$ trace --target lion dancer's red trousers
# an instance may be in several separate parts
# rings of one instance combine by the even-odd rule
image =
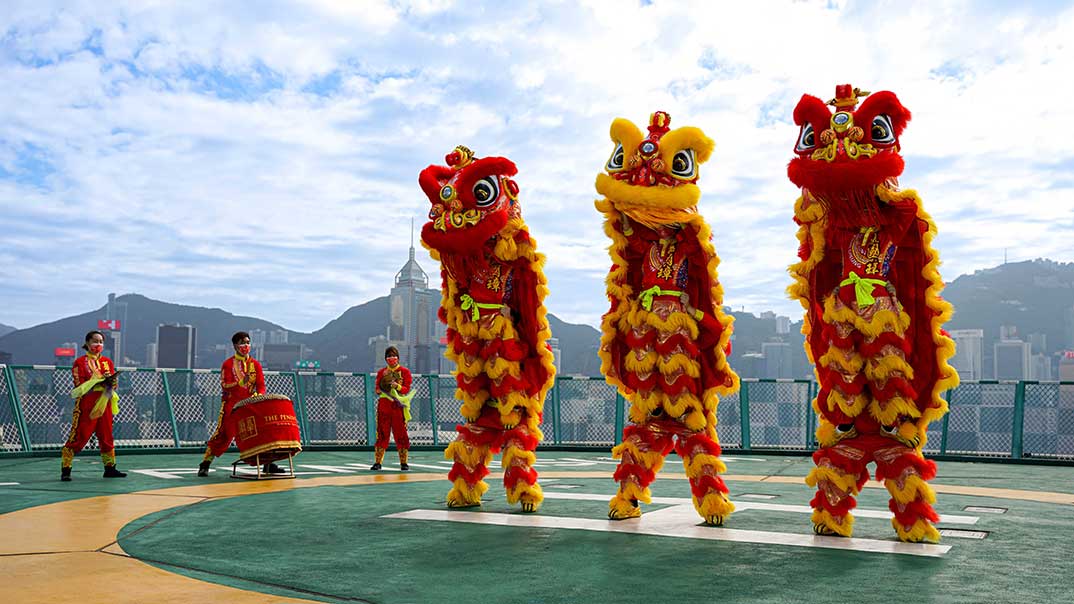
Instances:
[[[640,515],[639,501],[649,504],[651,496],[649,485],[654,481],[668,454],[674,449],[682,459],[689,482],[695,508],[706,523],[719,526],[735,508],[727,497],[728,489],[719,473],[727,471],[719,457],[721,450],[719,444],[704,432],[690,432],[679,422],[672,420],[656,420],[625,426],[622,443],[613,449],[613,456],[622,460],[612,477],[621,486],[610,502],[609,517],[613,519],[633,518]]]
[[[453,486],[447,497],[448,507],[468,507],[480,504],[481,497],[489,487],[482,479],[490,473],[487,466],[491,463],[493,454],[503,450],[501,465],[504,469],[503,483],[506,490],[508,503],[513,504],[521,501],[524,511],[535,511],[543,499],[543,492],[537,483],[538,475],[533,466],[536,460],[535,450],[539,440],[526,426],[527,415],[523,412],[520,424],[509,429],[503,425],[499,410],[492,406],[484,406],[478,420],[457,427],[458,437],[445,451],[445,458],[455,461],[448,477]]]
[[[375,463],[382,463],[390,438],[394,437],[401,465],[408,463],[408,453],[410,444],[403,407],[399,404],[387,398],[380,398],[378,402],[376,420]]]
[[[102,463],[106,466],[114,466],[116,462],[113,435],[113,417],[111,405],[106,405],[103,414],[97,418],[90,418],[91,411],[97,402],[98,397],[86,395],[75,404],[73,414],[71,430],[61,453],[63,468],[71,468],[74,456],[83,449],[93,435],[97,434]]]
[[[939,535],[933,524],[940,519],[932,506],[936,497],[926,482],[935,476],[936,466],[934,462],[925,459],[914,449],[889,437],[874,433],[847,438],[832,446],[819,449],[812,455],[816,466],[806,479],[809,484],[818,488],[812,501],[814,529],[819,533],[851,536],[853,520],[851,511],[856,505],[855,497],[869,478],[868,463],[876,462],[876,480],[883,481],[891,496],[889,506],[894,515],[892,524],[901,539],[905,541],[938,541]]]
[[[234,439],[235,435],[235,429],[231,417],[232,411],[238,400],[232,401],[223,401],[221,407],[216,428],[213,434],[207,442],[205,451],[203,457],[203,461],[211,461],[215,458],[222,456],[230,446]]]

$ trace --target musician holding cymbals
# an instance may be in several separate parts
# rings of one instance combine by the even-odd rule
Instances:
[[[410,409],[412,377],[410,371],[399,363],[399,354],[397,348],[390,346],[385,351],[385,358],[387,366],[379,370],[376,377],[375,389],[378,396],[375,450],[375,462],[369,470],[382,470],[382,462],[391,436],[394,435],[400,462],[400,470],[409,471],[408,461],[409,439],[406,424],[411,418]]]
[[[117,372],[113,360],[102,355],[104,344],[104,334],[95,330],[87,333],[82,347],[87,353],[75,360],[72,370],[74,388],[70,394],[75,400],[71,430],[62,451],[61,481],[70,481],[73,458],[87,443],[91,436],[97,434],[105,478],[124,478],[127,474],[117,470],[113,434],[113,418],[118,413]]]

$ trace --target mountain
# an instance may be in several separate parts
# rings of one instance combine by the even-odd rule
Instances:
[[[385,333],[389,315],[389,298],[385,296],[352,307],[323,327],[311,333],[290,331],[274,323],[253,317],[237,315],[222,310],[174,304],[153,300],[137,294],[127,294],[116,298],[117,303],[126,303],[127,311],[123,321],[125,357],[138,364],[144,363],[147,345],[156,340],[156,327],[160,324],[188,324],[197,328],[197,367],[214,369],[230,351],[230,336],[238,330],[286,331],[288,343],[302,343],[307,349],[307,358],[320,359],[322,369],[336,371],[366,371],[374,365],[368,341],[371,337]],[[69,342],[81,343],[86,332],[96,328],[98,319],[106,317],[106,305],[93,311],[16,331],[0,337],[0,350],[13,354],[14,364],[51,364],[55,362],[53,349]],[[595,355],[600,334],[591,326],[568,324],[549,314],[549,320],[563,355],[565,374],[599,375],[599,361]]]
[[[289,341],[304,343],[309,349],[309,357],[321,360],[322,368],[338,371],[366,371],[373,366],[373,358],[367,342],[369,338],[385,333],[389,315],[389,298],[384,296],[350,308],[340,316],[311,334],[298,334]]]
[[[1015,327],[1017,339],[1029,341],[1034,333],[1044,335],[1043,349],[1034,348],[1033,354],[1040,353],[1051,356],[1065,349],[1074,349],[1074,263],[1060,263],[1049,260],[1038,260],[1010,263],[958,277],[945,288],[943,296],[955,306],[955,314],[946,329],[984,329],[983,354],[984,377],[991,377],[993,343],[1000,339],[1000,326]]]
[[[575,375],[600,376],[600,360],[597,354],[601,332],[591,326],[582,324],[572,324],[564,322],[553,315],[547,315],[553,338],[558,339],[558,345],[561,352],[562,364],[561,372],[565,375]]]
[[[17,328],[0,323],[0,338],[7,334],[11,332],[16,331]]]
[[[145,358],[147,344],[156,340],[156,329],[159,324],[188,324],[197,328],[197,349],[198,367],[207,368],[219,365],[226,352],[214,350],[216,344],[229,343],[231,335],[237,331],[259,329],[270,331],[284,329],[277,324],[252,317],[235,315],[220,309],[180,305],[154,300],[138,294],[127,294],[116,298],[116,303],[127,303],[126,317],[121,317],[125,346],[124,356],[139,362]],[[52,364],[55,360],[53,349],[65,343],[74,342],[81,345],[86,332],[97,328],[97,321],[106,317],[106,305],[89,312],[12,332],[0,338],[0,350],[13,354],[13,362],[20,364]]]
[[[1063,349],[1074,349],[1074,264],[1040,260],[1007,264],[958,277],[948,285],[943,294],[956,308],[954,319],[945,326],[949,329],[984,329],[985,335],[982,347],[984,378],[992,377],[992,344],[998,339],[1000,325],[1014,326],[1019,337],[1028,341],[1033,333],[1043,335],[1044,354],[1051,356]],[[230,350],[229,339],[234,330],[287,331],[289,342],[305,344],[308,358],[319,359],[324,370],[365,371],[373,365],[368,338],[385,333],[389,312],[389,297],[380,297],[355,306],[313,333],[294,332],[266,320],[233,314],[223,310],[180,305],[153,300],[135,293],[117,297],[117,301],[128,305],[124,324],[126,356],[139,363],[145,358],[147,344],[155,340],[156,326],[162,323],[193,324],[197,329],[199,367],[215,367]],[[773,372],[772,361],[761,356],[765,342],[785,342],[782,376],[809,377],[812,373],[801,347],[800,320],[790,324],[789,334],[777,333],[777,319],[773,313],[754,314],[741,312],[732,314],[736,319],[731,364],[744,377],[763,377]],[[53,349],[66,342],[77,342],[105,316],[104,305],[95,311],[0,335],[0,350],[13,354],[13,362],[21,364],[53,364]],[[599,331],[590,326],[566,323],[551,314],[547,317],[562,354],[562,374],[599,376]]]

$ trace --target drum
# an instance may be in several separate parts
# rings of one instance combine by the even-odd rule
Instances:
[[[250,465],[265,464],[294,455],[301,451],[301,444],[299,426],[292,402],[287,396],[276,394],[254,395],[235,404],[231,416],[235,428],[236,442],[239,449],[240,459]]]

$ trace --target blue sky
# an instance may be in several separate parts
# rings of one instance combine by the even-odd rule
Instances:
[[[674,126],[697,125],[717,142],[712,159],[701,168],[702,211],[714,227],[727,303],[738,309],[800,314],[783,293],[796,246],[790,212],[797,193],[784,174],[797,134],[790,115],[802,92],[828,99],[837,83],[895,91],[915,115],[901,141],[908,166],[901,184],[918,190],[941,230],[938,239],[947,279],[1010,259],[1074,259],[1074,8],[1070,3],[940,2],[550,2],[540,3],[309,1],[191,6],[187,3],[5,2],[0,27],[0,322],[25,327],[101,306],[108,292],[135,292],[171,302],[218,307],[307,331],[321,327],[349,307],[386,293],[407,252],[410,219],[428,213],[416,174],[459,144],[517,162],[525,216],[548,262],[551,311],[568,321],[596,324],[607,305],[602,282],[609,264],[592,182],[612,149],[606,133],[615,116],[643,123],[654,109],[670,112]],[[434,263],[419,249],[421,265],[433,273]]]

